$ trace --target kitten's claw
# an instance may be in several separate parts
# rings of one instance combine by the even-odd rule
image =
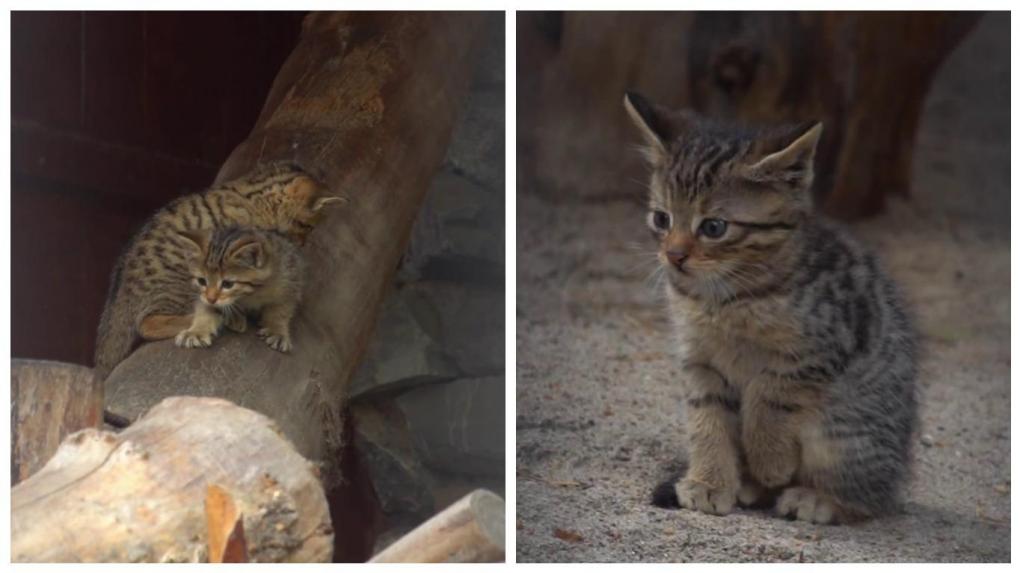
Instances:
[[[212,343],[212,333],[200,331],[185,330],[177,334],[175,338],[175,344],[179,347],[188,348],[209,347]]]
[[[783,491],[776,504],[776,512],[781,516],[787,516],[794,517],[799,520],[822,524],[828,524],[836,521],[838,506],[830,497],[811,488],[803,487],[790,487]]]
[[[712,488],[700,481],[686,478],[677,483],[675,487],[680,507],[717,515],[724,515],[732,512],[736,499],[736,492],[728,488]]]
[[[289,335],[275,332],[265,328],[261,328],[257,333],[259,337],[263,339],[270,348],[284,353],[289,352],[292,348],[292,346]]]

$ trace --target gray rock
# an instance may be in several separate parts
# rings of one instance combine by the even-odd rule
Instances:
[[[504,206],[502,197],[488,192],[480,185],[446,168],[436,176],[413,228],[408,250],[401,264],[398,279],[405,282],[423,279],[436,279],[503,284],[505,260]]]
[[[501,199],[504,188],[505,164],[505,95],[503,86],[473,91],[469,96],[456,125],[451,143],[447,153],[446,163],[473,180],[478,181]]]
[[[504,471],[504,376],[491,376],[482,378],[465,379],[414,388],[399,396],[396,401],[406,418],[411,439],[420,459],[428,467],[466,475],[502,476]]]
[[[504,291],[502,285],[496,288],[445,281],[423,281],[405,286],[400,293],[420,327],[435,340],[460,371],[469,376],[485,376],[502,372],[504,367]]]
[[[444,381],[458,377],[461,373],[434,338],[421,327],[398,290],[393,292],[385,301],[373,340],[352,381],[350,393],[352,399],[379,392],[398,389],[432,381]]]
[[[354,443],[362,460],[367,466],[378,499],[383,512],[388,515],[423,516],[429,515],[436,509],[428,473],[420,463],[411,441],[401,411],[388,401],[376,404],[359,404],[352,407],[355,427]]]

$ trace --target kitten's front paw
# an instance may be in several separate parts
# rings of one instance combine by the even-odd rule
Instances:
[[[776,503],[776,510],[779,515],[793,517],[799,520],[822,524],[828,524],[836,521],[839,507],[831,497],[814,489],[806,487],[790,487],[783,491]]]
[[[175,344],[179,347],[188,348],[209,347],[212,343],[213,333],[203,330],[195,330],[190,329],[179,332],[175,338]]]
[[[289,352],[292,348],[291,340],[289,335],[285,333],[279,333],[266,328],[261,328],[257,333],[259,337],[263,339],[268,346],[273,349],[282,352]]]
[[[750,446],[746,448],[747,454],[748,471],[758,483],[767,488],[776,488],[789,484],[797,468],[798,460],[796,447],[790,447],[783,450],[772,447],[756,447]]]
[[[736,493],[735,488],[725,487],[713,487],[706,483],[692,478],[684,478],[676,484],[675,488],[679,505],[684,508],[717,515],[725,515],[731,512],[736,500]]]

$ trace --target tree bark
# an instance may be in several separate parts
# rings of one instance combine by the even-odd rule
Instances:
[[[399,539],[369,561],[379,563],[499,562],[505,560],[505,505],[503,499],[488,490],[475,490]]]
[[[133,416],[169,395],[219,396],[271,416],[305,456],[321,460],[343,442],[341,412],[347,385],[363,353],[431,177],[441,164],[472,68],[472,45],[479,22],[477,15],[446,13],[310,14],[304,22],[298,45],[279,73],[255,128],[224,163],[217,180],[228,181],[262,162],[291,158],[317,176],[335,193],[347,196],[351,202],[332,211],[311,235],[303,251],[310,264],[302,306],[293,324],[294,351],[286,355],[273,351],[250,333],[221,335],[210,349],[178,349],[169,341],[144,345],[117,367],[106,381],[107,405],[115,412]]]
[[[89,429],[70,435],[42,470],[12,489],[11,544],[13,562],[192,562],[208,560],[207,510],[205,504],[210,485],[228,495],[242,519],[249,561],[286,562],[330,561],[334,546],[328,507],[315,465],[302,458],[281,434],[271,419],[223,400],[207,398],[169,398],[152,409],[143,418],[119,434]]]
[[[38,471],[52,456],[66,436],[86,428],[98,428],[102,425],[103,395],[101,382],[95,379],[91,369],[77,365],[50,361],[14,359],[11,364],[11,484],[16,484]]]
[[[522,14],[519,29],[525,28],[522,60],[532,65],[518,82],[537,85],[539,109],[522,112],[525,149],[525,157],[533,157],[533,174],[561,199],[567,191],[588,200],[636,198],[643,193],[644,166],[632,147],[639,139],[622,108],[623,91],[633,89],[664,105],[689,108],[717,118],[755,123],[776,123],[821,120],[825,126],[816,161],[815,193],[820,207],[834,217],[850,219],[879,212],[887,195],[909,193],[914,138],[927,90],[940,65],[979,18],[974,13],[810,13],[691,12],[662,14],[565,13],[558,18],[537,14]]]

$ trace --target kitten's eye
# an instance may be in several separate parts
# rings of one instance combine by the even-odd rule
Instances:
[[[235,282],[231,281],[226,280],[222,281],[221,280],[221,285],[220,285],[222,289],[229,289],[233,287]]]
[[[204,287],[207,286],[207,282],[205,278],[200,277],[196,277],[196,280],[199,285]]]
[[[713,239],[719,238],[725,234],[728,226],[727,222],[723,220],[714,218],[709,218],[702,221],[699,227],[699,233],[704,236]]]
[[[671,222],[671,218],[670,214],[660,210],[654,210],[651,215],[651,223],[654,228],[661,231],[666,231],[670,228]]]

